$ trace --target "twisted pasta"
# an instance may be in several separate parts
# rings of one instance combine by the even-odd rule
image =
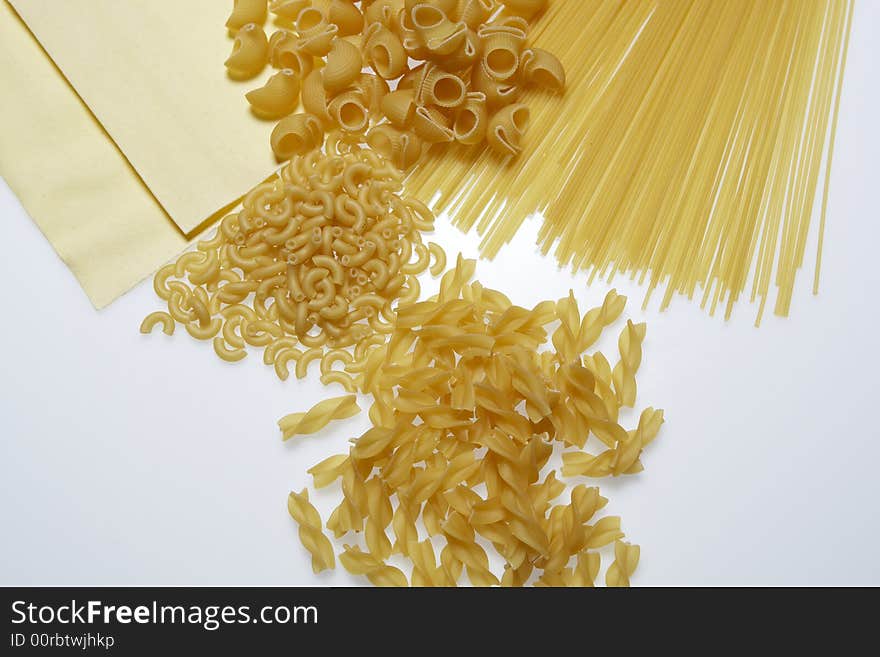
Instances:
[[[638,545],[631,545],[619,540],[615,542],[615,560],[609,568],[606,574],[606,584],[610,587],[630,587],[630,578],[636,569],[638,564],[640,553],[640,549]]]
[[[306,412],[289,414],[278,421],[279,427],[282,431],[285,441],[295,435],[310,434],[318,431],[334,420],[346,419],[360,412],[360,408],[357,404],[357,399],[355,395],[348,395],[320,401]]]
[[[322,530],[322,521],[316,508],[310,503],[307,488],[299,493],[291,492],[288,497],[288,510],[290,515],[299,526],[299,538],[305,548],[312,554],[312,569],[316,574],[324,570],[335,568],[335,557],[332,545]]]
[[[378,558],[355,547],[345,545],[344,550],[340,555],[340,562],[352,574],[366,576],[373,585],[384,587],[408,587],[408,581],[403,572],[396,568],[388,565]]]

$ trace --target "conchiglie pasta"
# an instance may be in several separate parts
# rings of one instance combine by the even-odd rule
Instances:
[[[564,68],[558,58],[548,51],[538,48],[532,48],[523,52],[521,61],[523,78],[526,83],[548,88],[558,91],[564,90],[566,80]]]
[[[360,49],[349,41],[340,38],[335,40],[327,56],[325,65],[322,70],[322,78],[324,86],[328,93],[336,93],[346,88],[359,78],[363,64]]]
[[[399,38],[384,25],[376,23],[371,26],[366,35],[365,57],[368,64],[380,77],[387,80],[394,79],[402,75],[407,70],[407,54]]]
[[[237,30],[247,24],[252,23],[261,25],[265,22],[267,15],[267,0],[234,0],[233,9],[226,23],[226,27],[233,31]]]
[[[259,74],[268,62],[268,40],[261,26],[253,23],[249,23],[241,27],[236,34],[231,55],[225,62],[229,75],[236,79],[249,79]]]
[[[291,69],[283,69],[271,77],[263,87],[247,92],[246,97],[256,115],[262,118],[275,119],[291,113],[297,106],[299,101],[300,83],[299,79]]]
[[[323,132],[320,121],[315,116],[305,113],[289,115],[281,120],[273,130],[270,141],[275,156],[280,161],[286,161],[296,155],[302,155],[318,147],[323,140]]]
[[[488,144],[498,153],[502,155],[517,155],[521,149],[521,139],[527,129],[529,118],[529,108],[523,104],[512,104],[500,110],[490,118],[488,123],[487,138]]]

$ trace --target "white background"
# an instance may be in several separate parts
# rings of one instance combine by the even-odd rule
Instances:
[[[3,227],[0,406],[0,521],[0,585],[226,584],[230,585],[361,584],[342,570],[315,576],[286,511],[287,492],[311,484],[304,471],[320,459],[346,448],[346,440],[365,429],[366,418],[353,418],[324,433],[282,443],[275,421],[341,390],[323,388],[316,380],[279,382],[257,352],[234,366],[217,360],[209,343],[196,343],[181,329],[173,336],[139,334],[140,318],[161,306],[147,282],[99,313],[94,311],[72,277],[4,184],[0,184],[0,215]],[[611,513],[622,516],[627,537],[643,547],[635,585],[880,584],[877,550],[880,539],[880,430],[877,419],[880,234],[878,155],[880,151],[877,30],[880,26],[880,2],[858,2],[842,104],[820,296],[811,296],[812,259],[799,277],[790,319],[767,316],[760,330],[753,327],[755,307],[740,303],[731,322],[709,317],[694,304],[678,298],[667,312],[640,311],[643,290],[620,278],[614,285],[630,297],[627,316],[649,322],[639,383],[639,404],[666,408],[667,424],[642,458],[647,469],[636,477],[599,482]],[[600,303],[608,286],[568,275],[533,249],[536,224],[532,221],[494,262],[480,262],[478,278],[524,305],[565,295],[572,286],[583,309]],[[435,237],[448,251],[476,255],[476,235],[462,236],[442,218]],[[333,488],[315,496],[325,520],[337,497]],[[600,344],[613,361],[618,326]],[[815,254],[815,221],[807,254]]]

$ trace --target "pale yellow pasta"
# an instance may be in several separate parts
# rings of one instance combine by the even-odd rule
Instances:
[[[270,141],[274,154],[279,161],[286,161],[296,155],[301,155],[310,151],[317,147],[323,139],[323,130],[319,119],[311,114],[301,113],[288,116],[281,120],[273,130]]]
[[[290,492],[288,499],[288,510],[290,515],[299,526],[299,539],[311,555],[313,572],[317,574],[322,571],[335,568],[335,557],[332,545],[322,530],[322,521],[316,508],[310,503],[307,488],[299,493]]]
[[[494,79],[489,75],[484,66],[475,65],[471,74],[471,84],[472,90],[483,94],[486,98],[487,106],[492,110],[509,105],[517,100],[521,96],[521,91],[518,85],[511,83],[514,81],[501,82]]]
[[[175,319],[166,312],[158,311],[150,314],[144,319],[140,327],[140,333],[149,334],[157,324],[161,324],[163,332],[168,335],[173,335],[175,326]]]
[[[458,48],[464,40],[466,25],[459,23],[455,23],[449,19],[442,9],[430,4],[425,3],[415,5],[410,11],[408,15],[416,32],[427,49],[433,54],[442,56],[450,54]]]
[[[337,26],[338,30],[338,36],[343,37],[359,34],[364,29],[364,17],[360,10],[351,1],[341,0],[330,0],[327,9],[329,22]]]
[[[490,78],[499,82],[507,82],[516,75],[520,65],[520,54],[522,46],[522,40],[506,31],[493,32],[486,34],[483,38],[481,65]]]
[[[487,129],[487,141],[490,147],[497,153],[501,155],[518,155],[522,148],[521,141],[529,122],[529,111],[527,106],[523,104],[513,104],[499,110],[489,118]]]
[[[446,256],[445,252],[439,244],[430,241],[427,246],[433,261],[430,267],[430,272],[432,276],[440,276],[446,268]]]
[[[323,354],[323,350],[318,346],[313,346],[302,354],[297,361],[295,370],[296,376],[299,379],[305,378],[308,371],[308,367],[313,361],[320,360]],[[304,344],[308,344],[308,341],[304,340],[305,336],[300,336],[300,340],[304,342]]]
[[[630,578],[636,569],[638,564],[640,553],[640,549],[638,545],[631,545],[622,541],[615,541],[615,560],[611,565],[606,573],[606,585],[610,587],[630,587]]]
[[[458,10],[458,19],[466,24],[470,29],[475,30],[487,20],[491,15],[495,7],[493,0],[460,0]]]
[[[381,109],[382,113],[394,127],[401,129],[406,129],[410,124],[416,108],[414,91],[411,89],[404,89],[392,92],[383,97],[381,101]]]
[[[339,29],[336,25],[329,23],[324,12],[315,7],[307,7],[298,14],[295,24],[295,29],[300,38],[299,47],[305,52],[318,57],[322,57],[328,54],[337,35]]]
[[[421,155],[423,147],[421,139],[415,134],[411,132],[398,130],[389,124],[380,124],[370,130],[367,136],[367,141],[371,147],[388,159],[398,168],[405,171],[411,167],[417,162]]]
[[[295,21],[300,12],[311,5],[311,0],[269,0],[269,10],[281,19],[290,22]]]
[[[469,92],[466,96],[464,103],[456,112],[453,128],[455,141],[467,145],[473,145],[481,143],[485,140],[488,124],[488,108],[485,94],[481,92]]]
[[[416,100],[421,104],[433,105],[442,108],[455,108],[461,105],[465,100],[467,89],[465,83],[459,76],[449,73],[429,63],[425,68],[424,74],[416,94]]]
[[[234,348],[230,349],[225,343],[222,337],[217,336],[213,340],[213,346],[216,353],[223,360],[230,362],[234,362],[243,359],[246,355],[246,351],[242,348]]]
[[[322,78],[325,90],[330,94],[338,93],[356,81],[360,76],[363,65],[360,49],[351,42],[341,38],[333,41],[331,49],[327,55],[325,64],[322,70]]]
[[[226,27],[233,31],[237,30],[247,24],[252,23],[261,25],[265,22],[267,15],[267,0],[233,0],[233,9],[226,23]]]
[[[518,15],[528,18],[532,18],[538,13],[544,10],[547,6],[549,0],[497,0],[508,10]]]
[[[565,71],[563,65],[555,55],[541,48],[529,48],[522,53],[521,64],[522,75],[526,83],[532,84],[562,92],[565,86]]]
[[[360,412],[355,394],[340,397],[332,398],[319,402],[306,412],[300,413],[294,413],[281,418],[278,422],[279,427],[282,431],[284,441],[296,435],[309,434],[315,433],[334,420],[346,419]]]
[[[364,7],[364,21],[367,26],[375,23],[379,23],[387,27],[391,27],[394,21],[396,15],[395,0],[375,0]]]
[[[232,53],[225,63],[229,75],[235,79],[243,80],[253,78],[261,72],[268,62],[269,48],[267,37],[261,26],[254,23],[250,23],[241,27],[236,33]]]
[[[407,54],[399,38],[389,29],[381,23],[373,23],[365,33],[365,47],[364,51],[366,62],[376,73],[379,77],[388,80],[397,78],[407,70]]]
[[[613,371],[613,381],[620,405],[632,407],[635,403],[636,395],[636,387],[635,374],[641,362],[642,354],[641,344],[645,337],[646,327],[645,323],[635,324],[628,320],[627,325],[621,333],[618,344],[621,358]]]
[[[320,70],[314,70],[304,78],[302,85],[302,103],[306,112],[322,120],[328,122],[331,120],[327,110],[328,100]]]
[[[369,122],[369,112],[363,93],[353,90],[340,93],[328,103],[327,112],[336,125],[345,131],[358,133],[364,130]]]
[[[279,69],[290,69],[301,79],[305,78],[314,68],[315,58],[310,54],[306,53],[300,49],[298,39],[295,34],[287,30],[278,30],[269,38],[269,52],[270,62],[273,67]]]
[[[412,129],[423,141],[430,144],[454,141],[454,133],[448,124],[448,120],[440,111],[435,108],[420,106],[416,110],[413,116],[412,123]]]
[[[271,119],[276,119],[289,114],[296,108],[299,102],[300,80],[292,69],[283,69],[270,78],[263,87],[247,92],[246,97],[256,115],[262,118]]]

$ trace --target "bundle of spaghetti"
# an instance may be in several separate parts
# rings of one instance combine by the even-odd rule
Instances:
[[[246,346],[264,347],[264,363],[273,366],[280,379],[287,379],[292,361],[298,378],[305,378],[310,364],[320,360],[321,382],[341,384],[350,393],[356,389],[351,376],[333,366],[350,362],[367,347],[384,342],[391,329],[396,305],[415,301],[421,292],[416,275],[430,268],[439,275],[445,266],[445,255],[439,245],[423,243],[422,232],[432,230],[434,216],[421,202],[399,195],[403,174],[357,138],[330,134],[325,145],[293,159],[277,176],[253,189],[244,198],[241,209],[224,218],[213,235],[158,271],[153,282],[157,295],[167,302],[167,310],[149,314],[140,328],[146,334],[158,323],[169,335],[180,322],[194,338],[213,341],[215,351],[223,360],[236,361],[246,357]],[[317,430],[310,416],[301,422],[293,418],[284,424],[289,435]]]
[[[531,109],[531,139],[518,159],[501,164],[484,152],[457,147],[435,148],[407,181],[407,189],[425,198],[435,197],[436,208],[448,211],[459,228],[481,232],[483,253],[491,258],[510,240],[528,215],[543,213],[538,245],[545,254],[552,250],[561,263],[609,279],[623,271],[647,285],[646,304],[656,287],[665,287],[660,308],[667,307],[675,293],[698,296],[711,313],[723,305],[726,319],[742,295],[759,302],[757,324],[763,315],[772,284],[777,288],[774,313],[788,315],[796,276],[802,265],[815,210],[819,217],[814,293],[817,291],[835,130],[853,8],[852,0],[792,2],[685,0],[601,0],[589,3],[553,2],[531,33],[534,44],[557,52],[567,72],[567,92],[561,99],[530,89],[522,99]],[[824,168],[821,205],[816,204]]]
[[[455,586],[465,572],[472,585],[594,586],[600,567],[599,549],[614,544],[616,558],[605,574],[608,586],[628,586],[639,559],[639,547],[623,543],[618,516],[596,517],[607,502],[596,487],[564,484],[549,463],[555,444],[563,451],[563,477],[600,477],[630,475],[642,471],[641,452],[659,433],[664,413],[649,407],[643,410],[636,428],[628,431],[620,424],[620,407],[635,404],[635,370],[640,366],[644,325],[625,324],[619,343],[620,361],[614,368],[600,352],[586,353],[604,330],[621,316],[626,299],[611,291],[601,306],[581,315],[573,295],[528,309],[514,305],[505,295],[471,280],[476,262],[459,257],[454,267],[443,275],[437,296],[399,308],[388,342],[374,346],[346,367],[373,401],[369,413],[372,427],[353,441],[348,453],[331,456],[309,470],[317,489],[341,479],[342,498],[324,526],[339,540],[362,538],[363,546],[345,544],[339,560],[350,573],[365,576],[379,586]],[[486,547],[491,545],[506,565],[493,573]],[[412,563],[411,577],[388,560],[398,554]],[[314,555],[314,518],[303,545]]]

